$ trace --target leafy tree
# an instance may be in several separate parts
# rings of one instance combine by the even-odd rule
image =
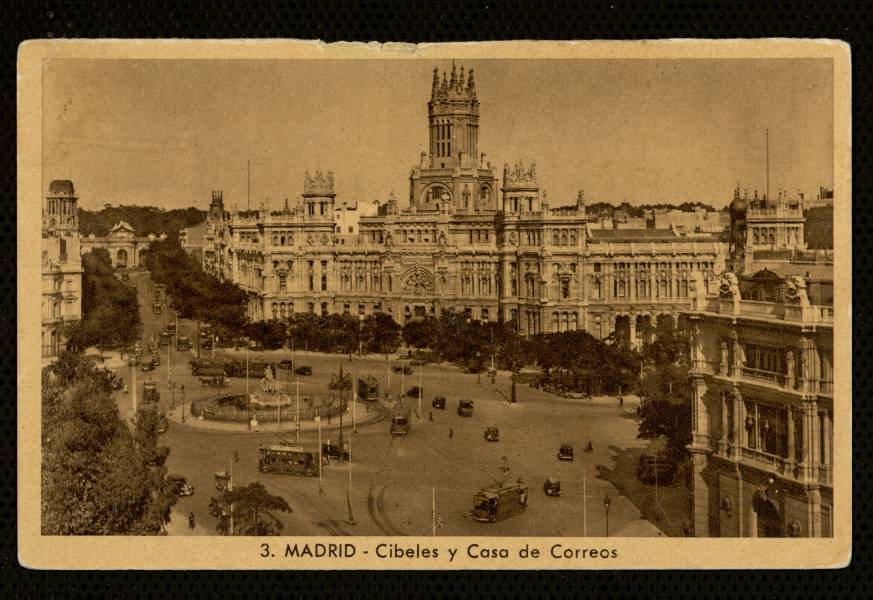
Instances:
[[[658,320],[654,341],[643,348],[643,356],[649,368],[641,379],[639,394],[641,398],[639,436],[645,438],[665,436],[670,451],[679,459],[685,454],[685,447],[691,440],[692,422],[691,415],[692,389],[688,374],[690,366],[688,333],[685,327],[676,327],[671,317]]]
[[[362,323],[362,335],[365,347],[370,352],[394,352],[399,345],[400,335],[400,325],[396,323],[390,315],[383,313],[375,313],[377,314],[367,316]]]
[[[419,348],[427,348],[432,344],[434,337],[434,319],[428,318],[422,320],[411,320],[404,325],[402,331],[402,337],[405,344],[412,347]]]
[[[115,278],[109,255],[106,249],[97,248],[82,256],[83,267],[82,288],[82,319],[68,328],[66,332],[69,345],[74,349],[80,350],[95,345],[108,347],[129,345],[139,338],[141,328],[136,291]]]
[[[692,390],[686,366],[665,364],[656,369],[651,370],[643,377],[640,387],[640,395],[643,400],[640,409],[639,437],[646,438],[665,436],[669,449],[675,456],[680,457],[685,454],[685,446],[691,442],[692,419],[691,414]]]
[[[269,494],[263,484],[259,482],[253,482],[246,486],[222,493],[218,504],[233,507],[234,535],[260,536],[269,535],[278,535],[283,528],[283,522],[273,513],[278,512],[292,513],[291,508],[284,498]],[[230,535],[231,511],[221,511],[217,527],[218,531],[225,535]]]
[[[168,520],[174,496],[165,484],[164,452],[156,448],[156,437],[145,422],[132,431],[119,417],[116,405],[110,394],[108,376],[68,349],[54,364],[43,369],[42,404],[42,531],[47,535],[153,535],[161,533]]]

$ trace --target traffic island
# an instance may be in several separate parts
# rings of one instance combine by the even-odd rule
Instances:
[[[347,402],[342,411],[338,404],[311,405],[301,402],[299,408],[295,401],[269,405],[261,403],[248,410],[245,394],[234,394],[217,398],[187,403],[168,412],[167,417],[170,421],[195,429],[225,432],[296,432],[298,420],[301,432],[318,430],[318,424],[314,417],[321,416],[321,431],[340,429],[340,422],[346,430],[383,419],[387,416],[387,411],[377,403]]]

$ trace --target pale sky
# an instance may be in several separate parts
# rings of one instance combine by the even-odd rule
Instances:
[[[434,66],[450,71],[451,61],[401,60],[54,60],[44,70],[45,150],[44,189],[52,179],[73,179],[83,208],[96,209],[105,203],[207,208],[213,189],[223,189],[226,206],[246,207],[246,159],[251,159],[251,206],[266,198],[268,206],[278,209],[286,196],[294,203],[302,191],[304,170],[334,170],[339,201],[384,199],[392,189],[404,206],[408,198],[408,174],[427,144],[427,109]],[[763,191],[765,184],[765,128],[770,130],[770,189],[815,193],[820,186],[833,187],[833,88],[831,60],[811,60],[581,60],[476,60],[463,63],[474,68],[480,108],[479,152],[485,152],[500,178],[504,162],[536,160],[541,187],[547,191],[552,206],[573,202],[580,187],[590,201],[668,202],[703,201],[719,207],[729,203],[735,186]]]

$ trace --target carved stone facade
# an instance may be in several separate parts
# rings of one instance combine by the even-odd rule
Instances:
[[[92,234],[81,239],[82,253],[88,253],[95,248],[103,248],[107,250],[113,267],[117,269],[138,269],[144,267],[144,256],[152,241],[166,238],[165,233],[158,236],[151,234],[147,236],[136,236],[134,229],[123,220],[114,225],[108,235],[104,237],[98,237]]]
[[[295,312],[388,313],[401,324],[411,318],[437,315],[444,309],[467,313],[476,320],[514,320],[522,334],[583,328],[605,338],[618,327],[630,343],[640,343],[644,322],[666,313],[676,318],[688,305],[695,275],[700,274],[705,285],[723,266],[728,241],[719,235],[684,237],[671,230],[589,231],[583,191],[567,205],[551,206],[540,185],[535,163],[518,162],[503,167],[502,181],[478,147],[479,105],[473,73],[454,67],[450,75],[435,72],[428,108],[429,153],[423,153],[409,176],[409,201],[402,207],[393,194],[379,206],[376,215],[359,217],[356,234],[335,236],[333,219],[335,198],[333,173],[306,174],[301,201],[280,211],[255,210],[224,215],[223,207],[209,209],[213,243],[204,248],[204,267],[244,287],[250,294],[249,315],[256,319],[281,318]]]
[[[741,276],[726,272],[715,294],[695,297],[687,317],[692,326],[693,440],[691,445],[694,530],[697,536],[750,537],[827,537],[833,535],[833,409],[834,405],[833,330],[833,265],[785,262]],[[809,287],[813,293],[819,305],[810,302]]]
[[[56,180],[51,182],[42,206],[41,291],[42,356],[44,361],[50,361],[56,358],[64,346],[63,329],[66,324],[81,319],[82,271],[77,198],[72,181]]]

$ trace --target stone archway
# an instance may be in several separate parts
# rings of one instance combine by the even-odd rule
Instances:
[[[122,269],[127,268],[128,264],[128,251],[124,248],[119,248],[116,253],[116,267]]]
[[[755,514],[755,533],[756,537],[763,538],[784,537],[784,531],[782,525],[782,520],[777,507],[774,502],[760,493],[757,493],[753,499],[752,507]]]
[[[410,296],[432,296],[435,292],[435,284],[433,274],[428,270],[415,266],[404,273],[401,288],[404,294]]]

